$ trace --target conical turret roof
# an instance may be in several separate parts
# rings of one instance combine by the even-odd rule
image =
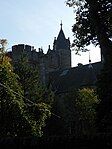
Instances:
[[[61,26],[61,28],[56,41],[56,45],[57,49],[66,49],[68,45],[67,44],[67,40],[63,31],[62,27],[62,23],[60,24]]]
[[[66,40],[62,27],[62,21],[60,25],[61,25],[61,28],[57,38],[57,40],[61,41]]]

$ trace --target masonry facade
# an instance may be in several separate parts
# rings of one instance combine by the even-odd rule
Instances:
[[[44,54],[43,49],[39,48],[38,51],[33,47],[29,45],[20,44],[12,46],[12,51],[10,52],[9,53],[12,58],[13,61],[16,62],[20,59],[21,55],[24,54],[26,55],[31,65],[37,65],[39,69],[40,76],[42,83],[46,83],[46,82],[48,79],[49,73],[60,70],[71,68],[71,57],[70,42],[69,37],[67,40],[66,38],[62,28],[62,24],[61,22],[61,27],[57,39],[55,36],[53,44],[53,48],[51,48],[49,44],[47,52],[48,53]]]
[[[91,63],[90,59],[89,62],[88,60],[89,64],[85,65],[78,65],[77,67],[71,68],[71,57],[70,42],[69,37],[67,40],[66,38],[62,28],[62,23],[61,26],[57,39],[55,36],[53,43],[53,47],[51,48],[49,44],[48,49],[46,55],[43,51],[43,49],[39,48],[38,51],[33,47],[29,45],[20,44],[12,46],[12,51],[8,53],[14,62],[17,62],[24,53],[27,56],[28,60],[31,65],[38,66],[40,79],[42,83],[49,86],[50,85],[53,91],[57,92],[58,94],[62,93],[69,92],[77,88],[84,87],[92,87],[96,86],[97,76],[99,74],[102,67],[102,62]]]

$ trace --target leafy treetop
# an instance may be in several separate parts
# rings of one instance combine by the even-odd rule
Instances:
[[[72,45],[73,47],[77,47],[76,50],[77,51],[84,51],[86,46],[87,46],[92,43],[92,44],[97,45],[99,44],[102,51],[105,56],[106,52],[109,51],[110,51],[110,46],[112,50],[112,40],[111,42],[112,34],[112,1],[110,0],[67,0],[67,5],[71,6],[69,7],[74,7],[75,11],[76,18],[76,22],[73,27],[74,37],[74,41]],[[107,46],[108,48],[108,50],[107,50]]]

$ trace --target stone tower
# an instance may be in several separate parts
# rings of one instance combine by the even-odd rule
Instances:
[[[46,79],[49,75],[49,73],[54,71],[66,69],[71,68],[71,57],[70,42],[69,37],[67,40],[66,38],[63,31],[62,26],[62,22],[60,23],[61,27],[57,39],[55,36],[53,46],[52,50],[49,44],[48,50],[46,54],[45,55],[43,51],[40,47],[38,53],[34,47],[28,45],[20,44],[12,46],[12,52],[10,53],[11,59],[12,57],[13,62],[18,62],[18,61],[21,57],[22,54],[25,54],[27,56],[28,60],[29,63],[34,66],[38,66],[41,81],[44,83],[45,83],[47,79]]]
[[[53,49],[56,53],[58,56],[58,68],[60,69],[64,69],[72,67],[71,66],[71,53],[70,46],[70,42],[69,37],[67,40],[65,37],[62,27],[62,21],[61,23],[61,28],[59,33],[57,39],[55,38],[54,40]]]

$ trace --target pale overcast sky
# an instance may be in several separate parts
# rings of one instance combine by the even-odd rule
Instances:
[[[54,37],[57,37],[60,30],[60,24],[62,19],[63,25],[63,30],[65,34],[66,38],[70,37],[71,43],[73,39],[72,26],[75,23],[73,9],[66,6],[65,1],[66,0],[0,0],[1,7],[0,20],[0,39],[4,38],[8,40],[8,44],[7,48],[9,48],[14,45],[17,44],[27,44],[33,46],[37,49],[42,46],[45,54],[48,48],[48,45],[51,45],[51,49],[52,49]],[[89,52],[80,54],[83,56],[76,56],[74,51],[73,53],[72,51],[72,66],[76,66],[79,63],[87,64],[89,60]],[[100,60],[100,51],[98,48],[94,50],[93,51],[94,47],[90,47],[91,51],[90,50],[91,59],[92,63]]]

